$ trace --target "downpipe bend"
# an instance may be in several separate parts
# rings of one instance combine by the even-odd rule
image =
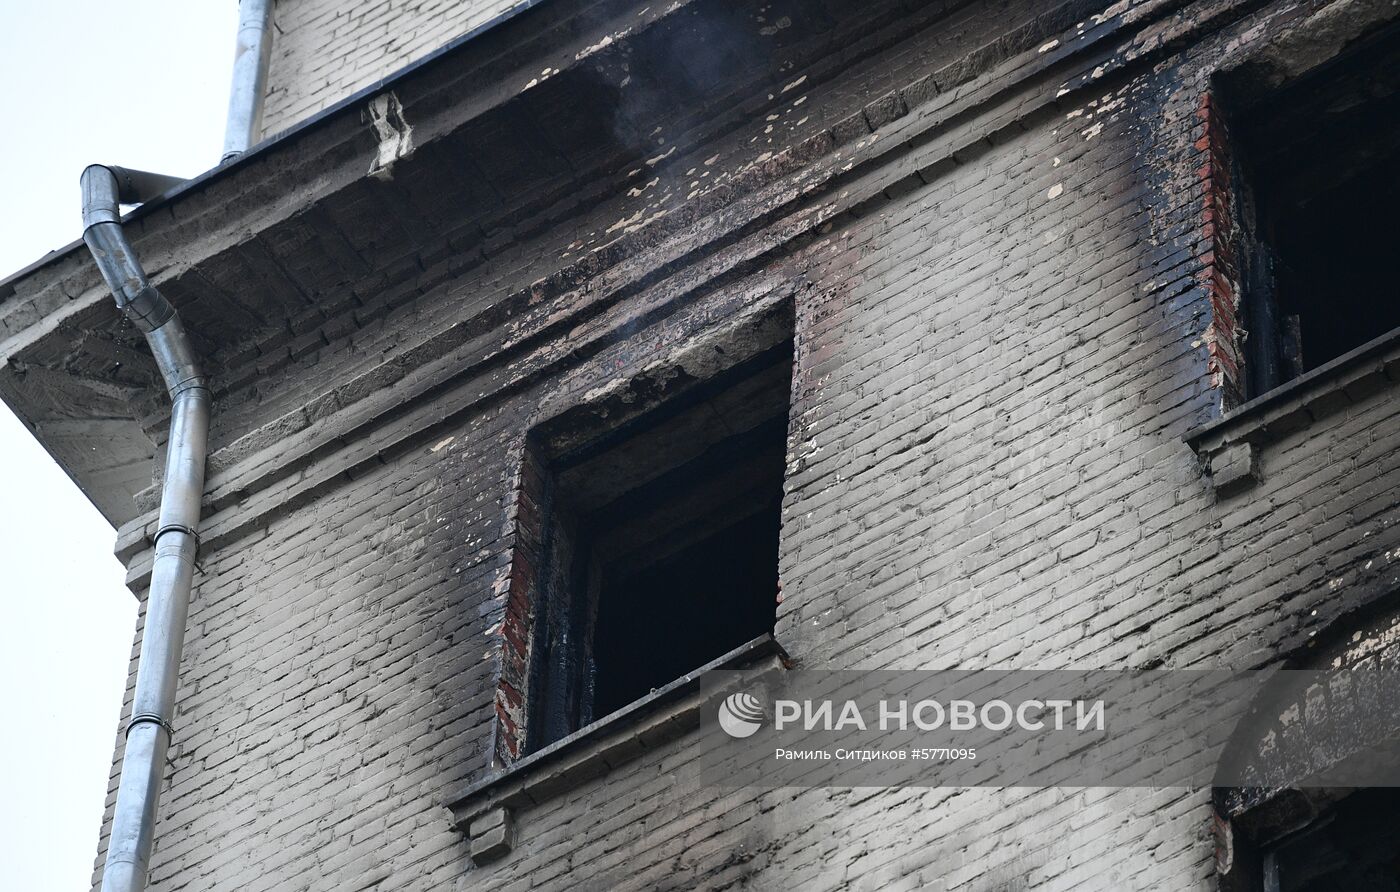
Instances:
[[[121,312],[143,332],[172,400],[171,422],[146,617],[131,718],[128,725],[117,799],[103,876],[102,892],[140,892],[146,887],[167,753],[172,736],[179,667],[193,579],[204,481],[211,399],[208,385],[177,312],[149,281],[120,224],[119,204],[147,202],[180,181],[176,178],[95,164],[82,173],[84,238]]]

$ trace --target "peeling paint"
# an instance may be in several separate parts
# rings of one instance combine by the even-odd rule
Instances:
[[[629,27],[617,32],[614,34],[605,35],[601,40],[596,43],[584,48],[575,54],[575,60],[581,60],[611,45],[618,40],[623,39],[630,34],[632,29]]]
[[[783,16],[778,19],[771,25],[767,25],[759,30],[760,35],[765,36],[772,36],[785,29],[791,26],[792,22],[789,17]]]
[[[652,179],[643,185],[638,187],[634,187],[628,190],[627,195],[630,197],[639,197],[647,190],[655,186],[659,183],[659,176]]]
[[[654,166],[674,154],[676,150],[676,146],[673,146],[665,152],[652,158],[646,160],[645,163],[648,166]]]
[[[372,175],[387,179],[392,178],[392,166],[396,161],[409,155],[413,150],[412,129],[404,119],[399,99],[392,90],[371,98],[367,106],[368,119],[379,140],[376,153],[368,172]]]
[[[780,93],[786,93],[804,83],[807,79],[807,75],[804,75],[783,87]]]

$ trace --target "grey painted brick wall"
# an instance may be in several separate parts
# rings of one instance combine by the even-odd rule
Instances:
[[[268,137],[279,133],[366,86],[423,57],[510,9],[517,0],[377,0],[349,3],[338,0],[277,0],[274,7],[275,35],[270,65],[263,131]]]
[[[447,412],[447,392],[421,398],[442,421],[304,493],[273,488],[220,509],[230,531],[205,552],[190,618],[174,746],[153,874],[156,889],[926,889],[1212,889],[1209,791],[955,790],[728,792],[677,785],[680,769],[697,756],[685,738],[517,819],[517,848],[502,862],[475,868],[443,808],[447,795],[486,772],[515,479],[527,429],[603,384],[632,377],[743,308],[789,294],[796,303],[798,343],[781,553],[785,591],[776,636],[804,667],[1252,666],[1272,662],[1348,611],[1394,590],[1400,406],[1388,391],[1366,395],[1261,449],[1258,485],[1218,498],[1183,435],[1221,412],[1201,338],[1210,321],[1200,255],[1199,102],[1212,70],[1302,20],[1303,6],[1202,4],[1135,37],[1111,61],[1120,70],[1048,104],[1022,92],[978,108],[938,135],[953,157],[917,175],[898,158],[873,165],[874,194],[695,294],[665,278],[469,382],[482,399]],[[487,301],[538,282],[573,255],[605,243],[664,189],[702,201],[701,171],[736,180],[788,145],[831,132],[835,167],[867,157],[929,110],[915,102],[884,117],[878,99],[945,65],[965,64],[972,87],[1011,83],[1011,68],[1114,16],[1072,24],[1059,38],[1024,30],[979,63],[975,54],[1031,15],[1021,3],[957,14],[957,27],[921,31],[862,65],[750,115],[660,169],[653,194],[617,195],[512,243],[480,264],[428,282],[355,292],[352,323],[330,310],[309,325],[320,342],[270,361],[227,357],[218,442],[224,446],[416,346],[428,327],[446,325],[474,294]],[[279,51],[279,66],[374,44],[385,23],[335,26],[329,5],[283,2],[278,14],[307,16]],[[368,401],[401,382],[386,380],[302,423],[309,430],[356,411],[377,425],[371,439],[418,422]],[[271,120],[291,122],[342,88],[280,86]],[[402,12],[435,36],[457,27],[432,4]],[[525,313],[486,338],[499,347],[533,324]],[[628,334],[575,356],[566,350],[612,327]],[[673,312],[642,317],[642,308],[684,292]],[[1115,6],[1120,21],[1148,15],[1154,3]],[[1132,68],[1133,57],[1166,44],[1162,58]],[[519,369],[569,356],[534,379]],[[862,131],[840,141],[854,114]]]

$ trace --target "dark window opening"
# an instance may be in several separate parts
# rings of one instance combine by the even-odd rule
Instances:
[[[535,751],[773,629],[776,609],[778,546],[792,363],[792,342],[788,340],[730,368],[589,444],[543,459],[539,499],[544,520],[535,600],[526,750]]]
[[[1254,100],[1229,116],[1237,194],[1243,209],[1237,221],[1244,231],[1240,251],[1245,318],[1247,387],[1255,397],[1400,326],[1400,282],[1394,274],[1396,211],[1400,196],[1400,31],[1392,29],[1297,80]]]
[[[1400,892],[1400,850],[1394,843],[1395,828],[1400,825],[1400,788],[1365,789],[1349,795],[1308,825],[1265,848],[1263,852],[1263,891],[1270,892]]]

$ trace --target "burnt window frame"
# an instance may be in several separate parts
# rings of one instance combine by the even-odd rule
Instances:
[[[1374,50],[1390,51],[1400,39],[1400,21],[1386,21],[1362,38],[1350,42],[1301,72],[1279,81],[1269,60],[1249,59],[1233,67],[1214,71],[1197,115],[1205,125],[1197,147],[1205,154],[1200,172],[1205,192],[1205,277],[1211,301],[1213,322],[1208,339],[1211,369],[1227,410],[1258,400],[1319,369],[1326,368],[1378,341],[1400,332],[1400,324],[1377,326],[1366,338],[1348,338],[1346,349],[1324,353],[1324,360],[1309,360],[1305,345],[1308,329],[1286,321],[1277,272],[1281,263],[1274,233],[1266,233],[1265,213],[1279,218],[1277,206],[1267,212],[1260,209],[1271,204],[1257,193],[1261,178],[1253,166],[1250,130],[1258,126],[1258,117],[1281,104],[1289,91],[1309,83],[1326,83],[1337,71]],[[1399,157],[1382,134],[1373,143],[1392,158]],[[1358,103],[1367,107],[1395,100],[1387,96]],[[1374,158],[1358,177],[1373,171],[1378,163]]]
[[[1330,788],[1276,790],[1229,822],[1218,816],[1228,811],[1218,787],[1215,798],[1217,835],[1227,826],[1231,827],[1225,840],[1217,839],[1217,879],[1220,892],[1277,892],[1281,891],[1280,854],[1289,848],[1316,839],[1337,821],[1356,821],[1358,806],[1364,810],[1366,797],[1383,797],[1392,800],[1380,804],[1394,813],[1400,813],[1400,788],[1370,787],[1354,789]],[[1221,844],[1229,848],[1229,864],[1222,872]],[[1249,791],[1259,795],[1266,791]],[[1333,870],[1341,865],[1333,862]]]
[[[511,511],[513,541],[506,575],[497,586],[507,608],[499,633],[503,648],[496,690],[492,753],[497,766],[505,767],[563,741],[612,714],[626,712],[638,699],[596,716],[590,710],[592,678],[577,668],[588,664],[576,654],[557,660],[552,673],[541,638],[559,618],[575,633],[574,645],[586,649],[596,631],[591,626],[599,592],[590,585],[584,598],[574,598],[578,581],[564,578],[564,585],[551,584],[549,574],[558,574],[551,557],[562,528],[556,472],[562,460],[625,435],[629,427],[646,424],[719,381],[722,392],[747,363],[768,361],[785,369],[781,437],[782,451],[775,481],[778,488],[778,512],[786,485],[785,458],[793,423],[797,356],[793,302],[790,297],[773,300],[696,338],[667,361],[587,402],[571,405],[530,427],[518,448],[520,458]],[[774,549],[771,605],[776,617],[778,555]],[[717,646],[713,654],[684,671],[691,672],[730,649]],[[707,368],[698,378],[687,375],[686,366]],[[574,666],[559,675],[559,662]],[[580,705],[573,711],[564,703],[571,700]],[[771,637],[771,623],[763,632]]]

